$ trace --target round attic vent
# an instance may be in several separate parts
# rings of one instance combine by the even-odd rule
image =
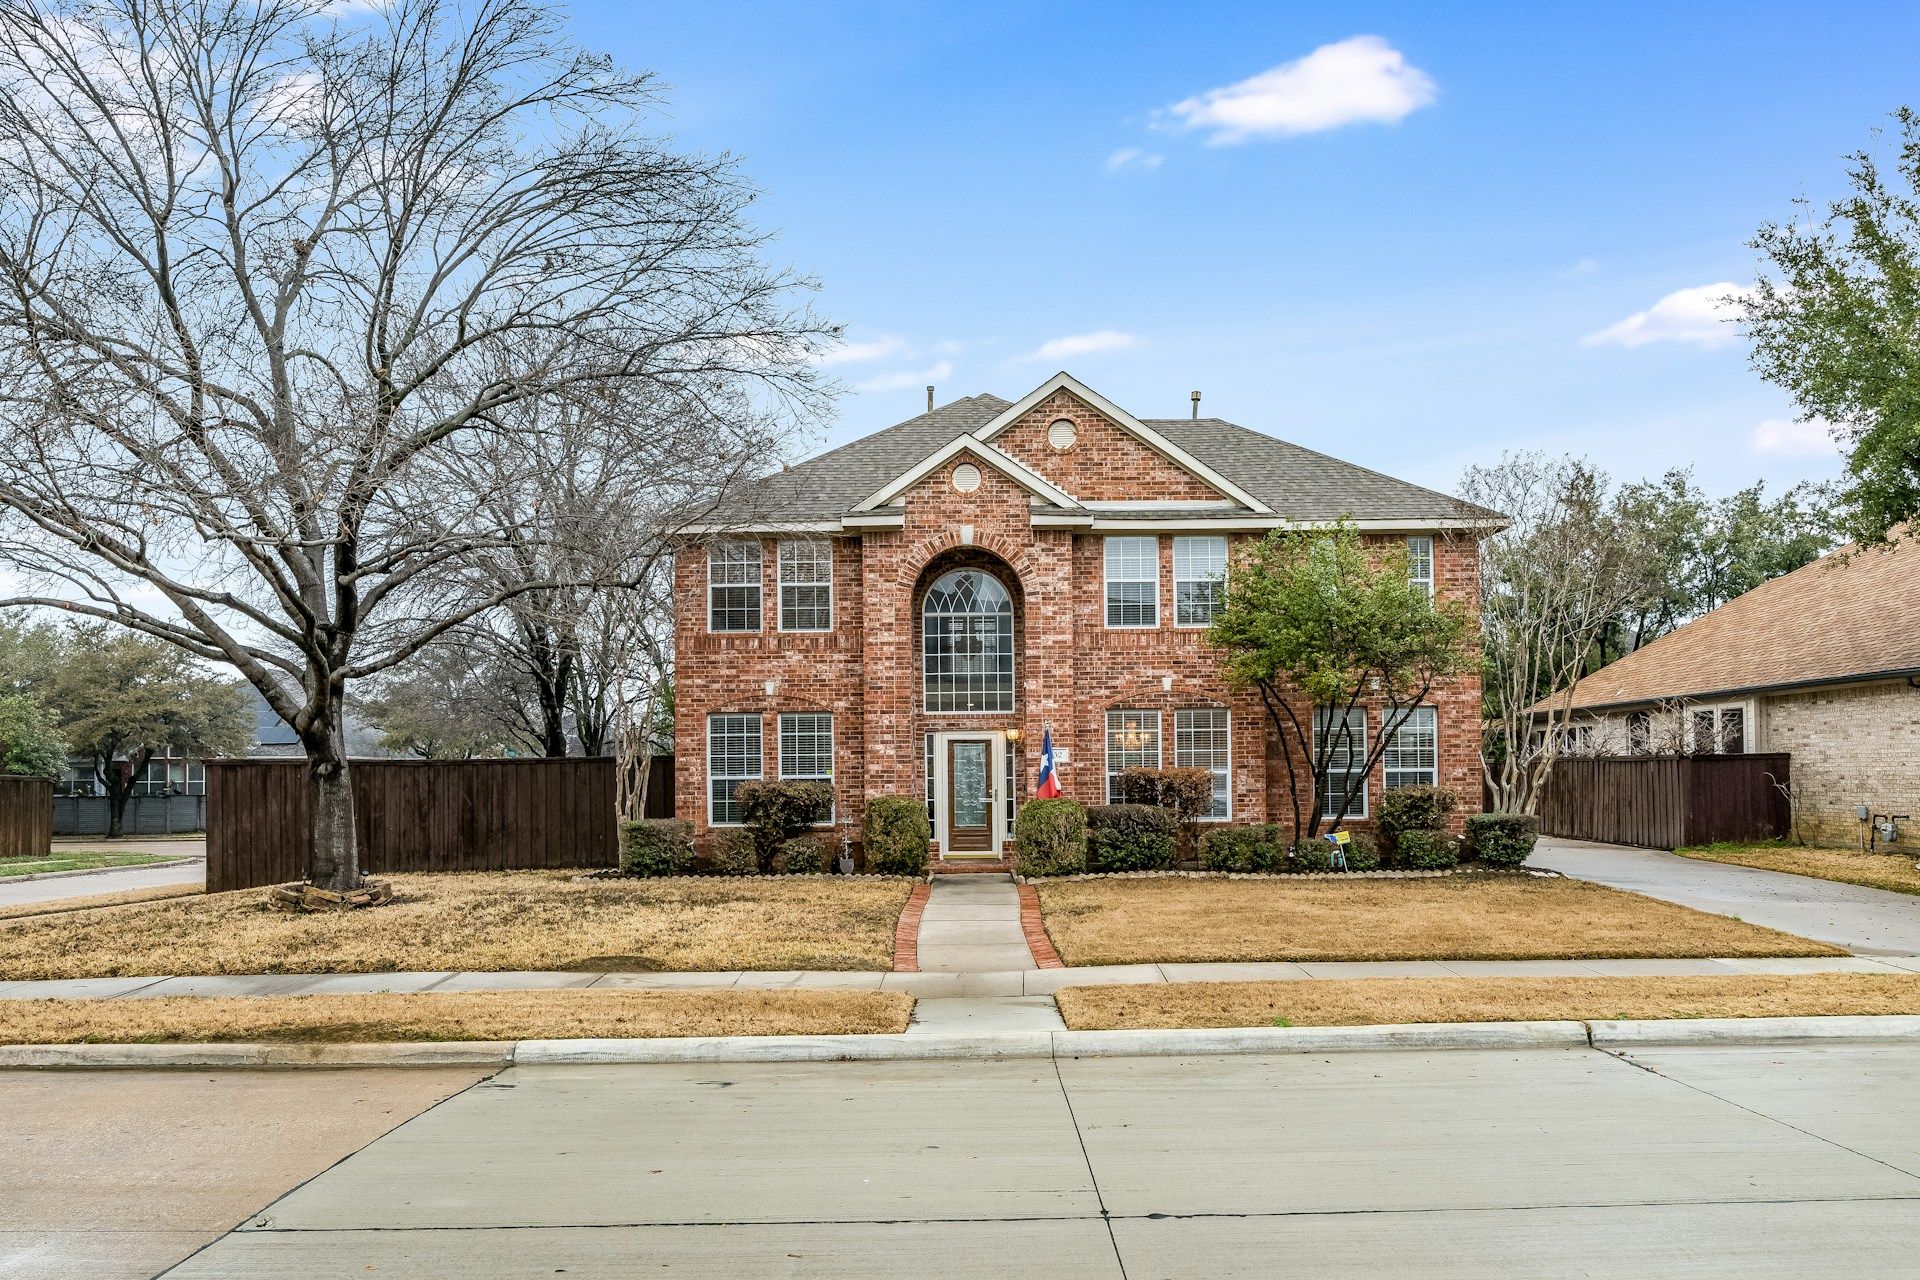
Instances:
[[[954,468],[951,475],[951,482],[954,489],[963,494],[973,492],[981,486],[982,475],[978,467],[971,463],[963,462]]]
[[[1077,427],[1071,419],[1061,418],[1051,422],[1047,432],[1047,440],[1051,447],[1057,450],[1065,450],[1073,446],[1077,439]]]

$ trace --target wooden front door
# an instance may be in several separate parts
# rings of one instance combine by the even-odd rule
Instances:
[[[948,852],[993,852],[994,791],[992,777],[991,742],[977,739],[958,739],[947,742],[947,800]]]

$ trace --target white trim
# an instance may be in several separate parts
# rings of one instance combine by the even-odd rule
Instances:
[[[828,816],[824,821],[810,824],[811,829],[830,828],[837,823],[837,730],[834,714],[828,711],[789,711],[777,713],[775,717],[776,773],[779,781],[825,781],[834,794],[830,801]],[[823,777],[816,775],[789,775],[786,768],[784,722],[787,718],[799,716],[825,717],[827,723],[827,744],[829,772]]]
[[[1082,505],[1071,495],[1060,489],[1010,455],[969,433],[963,433],[908,470],[888,482],[855,507],[854,512],[865,512],[887,504],[961,452],[968,452],[1036,495],[1060,507],[1077,508]]]
[[[1005,732],[997,730],[932,732],[933,741],[934,837],[940,847],[940,858],[999,858],[1011,835],[1007,828],[1005,800],[1013,783],[1007,765]],[[953,852],[948,833],[948,744],[955,740],[989,742],[989,769],[994,781],[994,793],[989,799],[989,810],[992,816],[989,850]]]
[[[1213,619],[1202,623],[1180,622],[1180,587],[1182,582],[1205,582],[1209,578],[1180,578],[1179,544],[1182,539],[1192,540],[1201,538],[1218,539],[1222,542],[1222,575],[1219,582],[1224,594],[1225,574],[1231,563],[1231,547],[1226,545],[1224,536],[1216,533],[1182,533],[1173,535],[1170,553],[1172,564],[1172,620],[1175,630],[1204,631],[1210,629]]]
[[[1389,772],[1405,773],[1426,772],[1432,775],[1427,781],[1408,785],[1439,786],[1440,729],[1437,705],[1419,703],[1400,709],[1398,722],[1392,725],[1389,734],[1389,723],[1393,718],[1392,714],[1383,712],[1379,733],[1382,746],[1380,761],[1383,793],[1395,789],[1388,780]],[[1392,769],[1387,762],[1388,753],[1398,750],[1392,739],[1407,729],[1415,716],[1422,711],[1429,712],[1433,718],[1434,764],[1430,770]]]
[[[1433,535],[1408,535],[1404,540],[1410,561],[1409,581],[1424,587],[1426,596],[1431,600],[1436,598],[1437,582],[1437,568]],[[1411,572],[1413,545],[1418,542],[1424,542],[1426,546],[1426,565],[1427,571],[1425,577],[1416,577]]]
[[[758,635],[765,631],[765,542],[760,537],[725,537],[706,547],[706,632],[715,635]],[[741,589],[750,585],[754,588],[756,626],[740,628],[715,628],[713,624],[715,608],[714,593],[722,589]],[[714,579],[715,554],[734,544],[753,545],[757,554],[754,564],[756,575],[753,583],[716,583]],[[750,562],[743,560],[737,563],[745,564]]]
[[[1360,777],[1361,787],[1361,807],[1359,811],[1334,816],[1325,812],[1326,802],[1332,798],[1330,793],[1319,797],[1321,811],[1317,817],[1322,821],[1365,821],[1371,818],[1371,781],[1369,773],[1362,773]],[[1357,750],[1360,761],[1364,763],[1369,751],[1372,718],[1367,707],[1363,705],[1344,709],[1342,713],[1343,725],[1350,724],[1350,717],[1357,713],[1360,717],[1360,729],[1357,740]],[[1328,712],[1328,732],[1332,732],[1332,708],[1315,708],[1312,713],[1314,733],[1310,741],[1309,773],[1311,779],[1311,766],[1320,754],[1318,738],[1321,732],[1319,718],[1322,710]],[[1349,732],[1347,753],[1350,764],[1354,759],[1356,739]],[[1353,776],[1350,770],[1342,773],[1343,778]]]
[[[1232,821],[1234,814],[1234,777],[1233,719],[1230,707],[1218,705],[1199,705],[1184,707],[1175,707],[1174,712],[1174,768],[1198,766],[1181,766],[1179,760],[1180,752],[1178,740],[1180,717],[1183,713],[1205,712],[1222,714],[1226,717],[1226,740],[1227,744],[1226,785],[1227,813],[1220,818],[1205,814],[1197,820],[1203,823],[1223,823]]]
[[[1156,432],[1132,415],[1064,371],[1060,371],[973,433],[984,443],[1003,432],[1056,391],[1066,390],[1144,442],[1183,469],[1256,512],[1271,514],[1269,507]]]
[[[1115,804],[1113,782],[1116,776],[1111,760],[1113,743],[1112,717],[1117,716],[1153,717],[1156,753],[1155,762],[1152,766],[1130,765],[1124,767],[1164,768],[1166,756],[1165,721],[1161,710],[1154,708],[1126,707],[1113,707],[1106,710],[1102,723],[1103,756],[1102,761],[1103,804]]]
[[[743,537],[755,535],[776,534],[835,533],[844,527],[845,519],[835,518],[828,520],[769,522],[746,524],[716,522],[684,525],[679,532],[688,536],[735,535]]]
[[[713,720],[723,717],[755,720],[758,724],[760,748],[758,772],[753,775],[725,775],[737,781],[765,780],[765,715],[761,712],[708,712],[706,719],[704,773],[703,812],[709,828],[736,828],[748,825],[740,822],[718,822],[714,820],[713,787],[716,776],[713,772]]]
[[[792,634],[829,634],[834,630],[835,616],[834,582],[836,566],[834,548],[830,539],[808,538],[782,538],[775,541],[776,578],[775,582],[776,608],[776,632]],[[822,545],[826,548],[827,568],[827,579],[825,583],[793,583],[797,587],[815,587],[823,585],[827,588],[827,623],[825,627],[790,628],[785,625],[784,589],[787,584],[784,578],[785,561],[781,549],[790,544]]]
[[[1290,521],[1273,516],[1223,515],[1217,518],[1170,520],[1163,517],[1121,518],[1103,517],[1088,509],[1069,513],[1035,512],[1031,520],[1033,527],[1087,529],[1097,532],[1262,532],[1277,529],[1300,531],[1331,530],[1337,526],[1337,521]],[[1440,533],[1455,532],[1490,533],[1506,525],[1487,525],[1471,522],[1438,522],[1428,519],[1378,519],[1346,522],[1348,526],[1361,533]],[[1134,509],[1145,504],[1121,504]]]
[[[1161,544],[1159,536],[1121,535],[1105,537],[1102,542],[1102,587],[1103,623],[1107,630],[1158,630],[1161,622],[1161,603],[1159,589],[1161,566]],[[1153,617],[1150,621],[1138,623],[1115,623],[1112,619],[1113,603],[1110,592],[1114,583],[1137,584],[1146,580],[1135,578],[1114,579],[1111,552],[1115,541],[1150,541],[1153,547],[1151,584],[1152,588]]]
[[[1141,509],[1172,512],[1234,510],[1240,510],[1240,503],[1227,499],[1207,500],[1083,500],[1082,505],[1089,511],[1098,512],[1106,510],[1136,510]]]

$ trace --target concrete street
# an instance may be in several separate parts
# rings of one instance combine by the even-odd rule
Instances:
[[[1565,874],[1837,945],[1861,955],[1913,955],[1920,952],[1920,897],[1813,878],[1686,858],[1660,851],[1542,838],[1528,863]]]
[[[125,868],[21,881],[0,878],[0,907],[6,907],[180,884],[205,885],[205,839],[197,837],[110,839],[102,837],[60,838],[51,846],[56,855],[63,850],[91,850],[153,854],[173,858],[191,858],[197,861],[169,867]]]
[[[1657,1049],[1629,1060],[1592,1050],[1392,1052],[1144,1059],[516,1068],[464,1090],[297,1187],[302,1172],[269,1162],[220,1175],[254,1193],[223,1198],[219,1210],[245,1222],[167,1274],[174,1277],[703,1276],[1126,1277],[1911,1276],[1920,1232],[1920,1047]],[[161,1204],[123,1188],[166,1163],[147,1132],[189,1109],[220,1122],[196,1091],[233,1078],[294,1105],[315,1080],[349,1092],[367,1072],[145,1074],[138,1107],[112,1107],[110,1125],[88,1117],[123,1074],[25,1076],[38,1097],[0,1112],[8,1196],[15,1242],[55,1238],[93,1270],[22,1257],[6,1275],[133,1275],[90,1261],[112,1255],[119,1232],[165,1230],[167,1213],[188,1214],[194,1231],[211,1218],[184,1192]],[[18,1130],[56,1132],[65,1124],[93,1134],[118,1126],[125,1138],[19,1150]],[[180,1159],[182,1183],[209,1173],[191,1150]],[[360,1093],[390,1095],[392,1076]]]

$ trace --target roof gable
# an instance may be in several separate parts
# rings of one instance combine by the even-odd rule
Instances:
[[[1080,508],[1079,501],[1015,458],[970,433],[963,433],[874,491],[852,509],[856,512],[865,512],[891,503],[923,478],[940,467],[957,454],[964,452],[1004,475],[1029,492],[1034,498],[1065,508]]]

